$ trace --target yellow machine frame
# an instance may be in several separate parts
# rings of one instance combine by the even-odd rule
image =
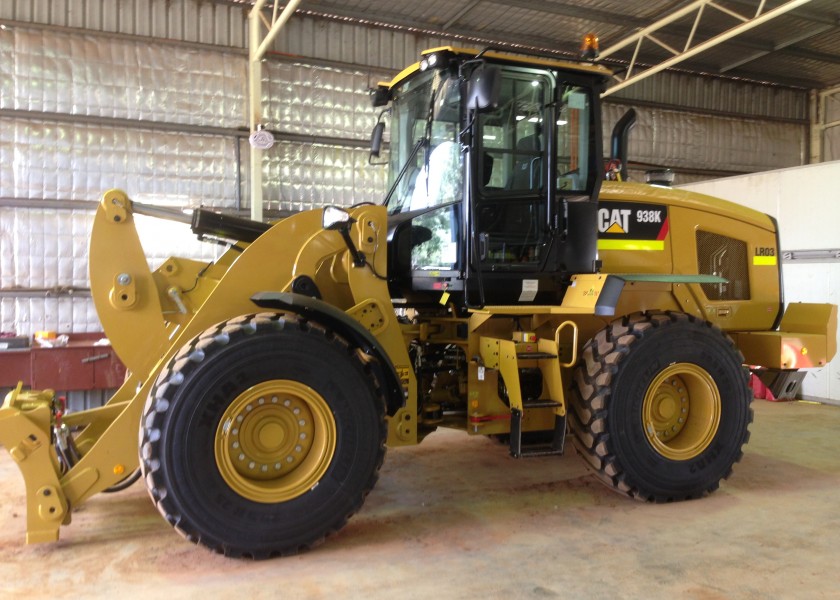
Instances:
[[[554,447],[565,438],[566,418],[586,413],[588,431],[601,434],[607,420],[603,394],[621,394],[622,390],[609,388],[609,360],[621,362],[635,343],[649,354],[651,345],[636,341],[667,320],[678,332],[713,333],[709,351],[727,355],[720,367],[737,396],[735,409],[726,406],[710,372],[683,359],[664,364],[648,386],[636,392],[638,433],[665,463],[682,461],[684,475],[717,433],[723,408],[734,410],[735,434],[726,470],[739,458],[751,417],[743,369],[732,338],[749,364],[778,369],[824,366],[836,353],[837,306],[826,304],[796,304],[782,317],[777,227],[770,217],[724,201],[693,193],[622,182],[604,182],[600,189],[598,210],[630,212],[660,206],[668,218],[656,239],[637,239],[625,229],[597,241],[601,273],[564,276],[562,304],[555,306],[518,305],[446,310],[448,293],[442,294],[440,310],[412,319],[411,308],[396,308],[388,288],[388,217],[385,206],[360,205],[350,209],[344,230],[326,226],[321,209],[302,212],[277,222],[251,242],[237,241],[215,263],[172,257],[152,272],[135,227],[134,214],[166,211],[134,204],[122,190],[106,191],[95,213],[89,251],[91,294],[106,335],[129,372],[124,383],[103,407],[65,414],[51,391],[12,390],[0,409],[0,440],[22,472],[27,491],[27,543],[58,540],[60,525],[70,523],[71,511],[92,496],[124,482],[139,467],[137,436],[158,387],[168,385],[169,365],[188,360],[192,343],[209,328],[269,310],[272,316],[300,309],[282,302],[279,296],[293,297],[295,281],[311,281],[326,301],[305,300],[327,312],[347,333],[371,342],[370,353],[360,362],[380,365],[391,382],[387,396],[387,446],[414,445],[437,426],[454,427],[475,435],[510,435],[512,455],[517,456],[522,432],[554,432]],[[749,259],[744,276],[751,289],[747,300],[710,300],[703,287],[728,280],[699,266],[698,235],[728,236],[734,227]],[[412,350],[423,344],[457,352],[461,372],[435,372],[435,385],[424,388],[422,404]],[[425,51],[426,58],[438,52],[574,71],[584,76],[605,77],[610,73],[601,66],[448,48]],[[292,492],[268,497],[292,500],[316,489],[335,448],[334,436],[320,444],[324,458]],[[614,460],[594,442],[586,458],[606,480],[616,472]],[[239,394],[223,418],[236,419],[251,409],[252,387]],[[309,404],[334,434],[336,427],[327,402],[319,396]],[[379,87],[385,94],[423,67],[418,62]],[[234,467],[222,474],[230,488],[246,488]],[[440,406],[465,401],[466,415],[445,414]],[[691,491],[685,497],[696,497],[717,487],[717,479]],[[375,480],[375,472],[359,486],[359,504]],[[539,391],[527,399],[522,391],[524,377]],[[216,428],[216,458],[228,452]],[[630,488],[618,479],[607,483],[630,496]],[[672,432],[686,431],[687,442],[674,445]],[[700,417],[684,424],[688,403]],[[578,401],[570,404],[570,389],[583,390]],[[641,499],[670,500],[666,493]],[[69,464],[63,453],[72,450],[75,459]],[[333,515],[343,524],[348,512]],[[385,436],[380,413],[378,434]],[[600,374],[602,381],[582,381]],[[228,553],[221,541],[214,549]]]
[[[321,211],[304,212],[279,222],[253,243],[234,246],[212,265],[173,257],[151,272],[134,226],[131,202],[123,192],[113,189],[104,195],[96,214],[90,246],[92,295],[108,338],[130,372],[124,384],[104,406],[63,416],[64,426],[83,429],[75,440],[82,459],[63,474],[53,446],[53,393],[16,390],[9,394],[0,412],[0,440],[22,471],[27,491],[27,543],[57,540],[60,525],[70,523],[70,509],[119,482],[138,467],[136,438],[143,407],[160,370],[188,341],[216,323],[256,311],[250,296],[265,290],[289,291],[294,278],[306,273],[332,301],[379,340],[402,380],[406,404],[389,419],[388,445],[395,446],[418,443],[416,381],[407,350],[407,340],[449,341],[464,347],[467,356],[481,357],[468,366],[469,424],[444,423],[485,435],[509,431],[509,421],[495,417],[523,407],[517,384],[520,367],[540,368],[548,398],[557,405],[526,414],[523,430],[547,429],[555,416],[565,417],[569,367],[576,364],[580,343],[614,317],[595,313],[610,275],[579,275],[560,306],[484,307],[465,319],[438,319],[419,327],[399,323],[385,283],[369,269],[354,268],[342,237],[321,227]],[[782,346],[796,340],[799,356],[808,356],[809,366],[824,365],[835,353],[836,307],[829,305],[796,305],[783,322],[782,331],[746,331],[734,334],[751,362],[778,368],[793,368]],[[696,284],[658,282],[628,275],[616,311],[617,315],[654,307],[678,310],[721,321],[728,319],[747,329],[767,326],[767,309],[759,299],[778,297],[778,289],[757,290],[758,302],[722,309],[705,301]],[[353,240],[379,273],[387,271],[385,245],[386,217],[384,207],[363,206],[353,210]],[[642,274],[649,270],[649,252],[625,250],[619,259],[609,251],[603,252],[605,266],[615,272],[622,266]],[[676,228],[680,227],[680,211],[690,211],[696,198],[673,193],[671,213]],[[677,270],[693,259],[682,248],[670,247],[661,251]],[[513,317],[535,335],[532,340],[515,341],[510,338]],[[509,406],[502,403],[497,393],[499,375],[509,384]],[[757,228],[760,244],[774,243],[772,233],[764,222]],[[276,248],[298,248],[294,260],[278,260]],[[624,187],[621,198],[644,200],[643,188],[630,195]],[[466,339],[454,334],[457,324],[467,325]],[[618,197],[619,191],[605,187],[603,198]]]

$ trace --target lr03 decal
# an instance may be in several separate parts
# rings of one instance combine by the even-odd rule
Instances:
[[[753,257],[753,264],[761,266],[773,266],[777,265],[776,249],[773,247],[756,247]]]
[[[669,230],[667,207],[663,205],[623,202],[600,201],[598,213],[598,250],[664,250],[664,243]]]

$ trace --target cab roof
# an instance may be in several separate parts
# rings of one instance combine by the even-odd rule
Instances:
[[[584,62],[567,61],[543,57],[505,53],[491,50],[481,53],[482,57],[494,62],[516,64],[516,65],[549,68],[554,68],[566,71],[596,75],[606,78],[612,76],[612,71],[600,65]],[[477,56],[481,51],[477,49],[461,48],[450,46],[442,46],[423,51],[420,55],[425,56],[440,52],[450,53],[459,57],[468,58]],[[389,82],[381,82],[378,86],[391,89],[415,73],[420,70],[420,60],[404,69]]]

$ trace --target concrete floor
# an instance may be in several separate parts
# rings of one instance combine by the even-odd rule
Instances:
[[[585,474],[582,461],[573,455],[513,461],[503,447],[484,438],[469,438],[456,432],[436,432],[419,447],[389,451],[379,482],[362,510],[345,529],[318,548],[301,556],[260,562],[226,559],[183,540],[158,516],[141,483],[122,493],[95,497],[76,513],[57,544],[24,546],[23,482],[5,451],[0,459],[0,597],[29,598],[102,596],[192,598],[462,598],[681,598],[703,600],[726,598],[839,598],[840,586],[840,406],[756,401],[752,438],[733,476],[713,495],[702,500],[669,505],[647,505],[621,498]]]

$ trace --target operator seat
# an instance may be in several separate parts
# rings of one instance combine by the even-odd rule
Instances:
[[[522,138],[517,142],[513,170],[513,174],[510,189],[515,190],[534,190],[540,188],[541,170],[541,142],[539,134],[533,134]]]
[[[494,164],[494,158],[488,151],[484,150],[482,154],[482,184],[485,188],[489,185],[492,175]]]

